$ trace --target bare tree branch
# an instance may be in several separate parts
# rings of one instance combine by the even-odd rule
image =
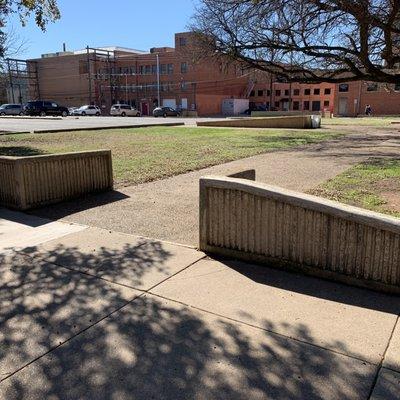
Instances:
[[[290,80],[304,82],[343,82],[351,79],[400,84],[400,0],[202,0],[196,12],[191,28],[205,48],[217,55],[222,55],[241,62],[250,67],[283,76]]]

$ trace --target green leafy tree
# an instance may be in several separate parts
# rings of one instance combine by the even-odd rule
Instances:
[[[57,6],[57,0],[0,0],[0,57],[3,57],[7,48],[7,34],[6,27],[9,16],[16,13],[19,17],[22,25],[26,24],[28,18],[32,15],[34,16],[36,24],[43,30],[45,30],[47,24],[60,18],[60,12]]]

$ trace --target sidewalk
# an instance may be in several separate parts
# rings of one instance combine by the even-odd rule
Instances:
[[[257,181],[299,191],[305,191],[311,189],[371,156],[386,157],[400,156],[400,141],[398,131],[387,129],[380,131],[374,128],[375,133],[368,132],[371,128],[362,127],[359,133],[335,140],[292,150],[267,153],[149,183],[123,188],[115,192],[93,196],[81,200],[48,207],[33,212],[37,215],[54,219],[64,219],[69,221],[132,234],[137,234],[196,246],[198,242],[198,184],[200,176],[209,175],[226,175],[246,169],[256,169]]]
[[[227,260],[214,260],[192,248],[96,228],[57,223],[57,234],[50,221],[0,210],[0,241],[9,245],[0,251],[0,399],[208,399],[308,399],[352,399],[395,400],[400,392],[400,325],[398,321],[400,298],[394,297],[276,270]],[[47,231],[54,235],[36,237],[35,230]]]

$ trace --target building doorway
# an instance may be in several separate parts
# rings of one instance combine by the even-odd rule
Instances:
[[[339,100],[339,105],[338,114],[344,116],[348,115],[347,114],[347,98],[343,97],[340,97]]]
[[[146,102],[142,102],[141,105],[141,115],[143,115],[148,116],[149,114],[149,110],[148,103]]]
[[[321,102],[319,101],[312,101],[312,111],[320,111],[321,109]]]

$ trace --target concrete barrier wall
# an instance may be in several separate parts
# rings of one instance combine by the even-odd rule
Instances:
[[[92,151],[39,156],[19,157],[0,157],[0,205],[17,209],[24,210],[75,198],[88,193],[111,190],[113,186],[111,151],[107,150]]]
[[[274,267],[297,270],[316,276],[336,280],[346,283],[392,293],[400,293],[400,219],[395,218],[311,196],[241,179],[221,177],[208,177],[200,179],[200,250],[253,262],[265,263]]]
[[[265,118],[239,118],[222,120],[212,121],[205,121],[197,122],[197,126],[226,127],[251,128],[277,128],[300,129],[306,129],[319,128],[321,125],[321,117],[313,115],[304,115],[300,116],[271,117]]]
[[[285,116],[293,116],[306,115],[310,115],[310,111],[252,111],[251,113],[251,117],[264,117]],[[332,114],[331,111],[327,110],[328,111],[312,111],[312,115],[316,115],[320,116],[324,118],[332,118]]]

